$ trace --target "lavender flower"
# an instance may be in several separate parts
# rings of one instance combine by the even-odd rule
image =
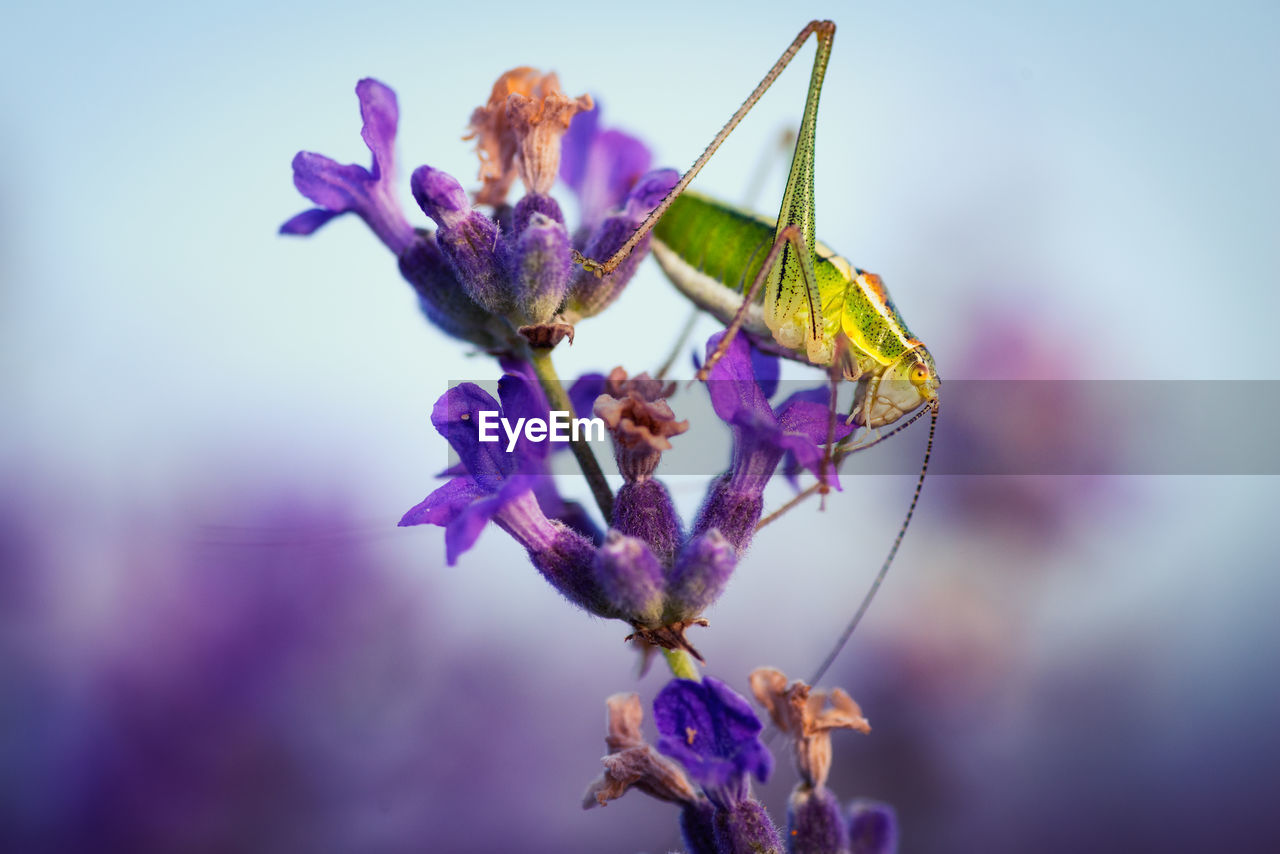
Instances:
[[[589,96],[565,97],[554,74],[543,75],[527,67],[506,72],[495,85],[488,103],[473,114],[471,132],[482,160],[481,177],[484,185],[475,202],[497,207],[497,223],[470,208],[456,181],[426,167],[414,173],[414,195],[425,212],[440,226],[439,236],[449,262],[471,297],[492,313],[507,318],[536,347],[553,346],[572,332],[573,323],[599,311],[621,291],[646,253],[647,244],[629,258],[629,265],[592,287],[584,284],[585,271],[574,271],[571,240],[558,204],[548,195],[561,164],[561,141],[576,114],[593,106]],[[572,172],[584,174],[570,186],[592,194],[581,206],[589,218],[578,232],[580,248],[603,251],[607,236],[624,227],[629,234],[675,183],[677,176],[671,169],[646,176],[610,166],[612,161],[647,164],[648,154],[637,140],[615,132],[605,138],[594,118],[574,136]],[[594,164],[614,178],[605,192],[578,167],[586,150]],[[511,213],[505,208],[506,196],[517,175],[528,191]],[[587,290],[600,295],[587,308],[577,296]],[[601,203],[620,210],[608,216],[598,208]]]
[[[414,233],[396,199],[392,183],[394,176],[394,144],[398,121],[398,106],[394,91],[377,80],[365,77],[356,86],[363,122],[361,134],[373,157],[370,169],[353,164],[341,165],[326,156],[310,152],[299,152],[293,160],[294,182],[299,192],[319,206],[292,217],[280,227],[281,234],[309,235],[336,216],[350,212],[357,213],[394,254],[400,255],[414,239]]]
[[[830,429],[830,417],[824,389],[797,392],[775,409],[770,405],[766,391],[777,387],[776,365],[769,367],[771,360],[754,357],[745,336],[736,336],[723,356],[712,369],[706,384],[716,413],[734,432],[732,467],[714,483],[694,525],[695,535],[716,528],[740,554],[749,544],[762,509],[764,489],[784,455],[791,454],[802,467],[822,476],[823,449]],[[834,438],[839,441],[853,429],[838,418]],[[713,335],[705,347],[708,356],[716,349],[725,333]],[[757,364],[764,380],[757,379]]]
[[[446,558],[451,565],[472,546],[487,523],[492,520],[525,546],[535,567],[571,602],[596,614],[611,616],[615,614],[590,571],[596,552],[590,538],[547,516],[536,494],[553,487],[544,470],[546,446],[521,437],[511,452],[500,442],[479,441],[479,412],[496,410],[509,419],[544,417],[548,408],[539,388],[525,375],[508,372],[499,382],[500,405],[486,391],[471,383],[460,384],[441,397],[432,411],[432,423],[460,457],[461,465],[454,477],[405,514],[399,525],[437,524],[446,528]]]
[[[766,782],[772,769],[772,757],[759,737],[762,725],[745,699],[723,683],[708,676],[701,682],[683,679],[671,680],[654,701],[655,723],[662,734],[657,749],[679,761],[693,779],[699,783],[716,810],[714,824],[717,843],[721,852],[782,852],[782,843],[777,830],[760,804],[750,797],[749,775],[754,775],[762,782]]]
[[[719,808],[726,809],[749,796],[748,776],[754,774],[762,783],[767,781],[772,769],[772,756],[758,736],[763,726],[745,699],[724,683],[708,676],[701,682],[685,679],[675,679],[668,683],[654,701],[655,722],[662,735],[657,749],[679,761]]]
[[[548,194],[559,170],[561,141],[575,114],[593,107],[591,97],[567,98],[554,76],[523,67],[504,74],[494,86],[488,103],[473,114],[470,138],[477,138],[483,185],[475,202],[495,207],[493,218],[472,208],[459,181],[426,165],[414,171],[410,184],[415,200],[438,227],[435,233],[413,229],[396,199],[394,184],[394,146],[399,114],[395,92],[377,80],[363,79],[356,88],[364,121],[362,135],[373,156],[372,166],[342,165],[322,155],[301,151],[293,160],[294,182],[301,193],[319,206],[289,219],[280,229],[281,234],[309,235],[338,214],[356,212],[397,257],[402,275],[414,287],[426,317],[448,334],[495,353],[519,354],[525,346],[551,347],[573,334],[573,323],[600,310],[620,293],[647,251],[647,242],[603,282],[585,282],[571,259],[574,247],[558,204]],[[596,115],[573,136],[573,189],[589,194],[580,200],[589,218],[576,233],[579,247],[609,253],[619,230],[632,230],[677,180],[671,170],[644,175],[635,165],[648,165],[649,153],[640,141],[615,131],[599,131]],[[512,210],[504,200],[517,175],[528,191]],[[589,308],[571,294],[594,293]]]

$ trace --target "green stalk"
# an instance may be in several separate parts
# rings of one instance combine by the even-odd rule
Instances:
[[[700,681],[700,676],[693,658],[687,651],[680,649],[672,650],[664,649],[663,654],[674,677]]]
[[[613,494],[589,444],[582,437],[570,441],[571,449],[591,489],[593,495],[607,525],[612,522]],[[549,349],[531,348],[531,362],[552,410],[558,410],[570,412],[572,417],[577,417],[563,385],[560,381],[552,363]]]

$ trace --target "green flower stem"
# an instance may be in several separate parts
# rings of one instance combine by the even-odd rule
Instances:
[[[591,489],[593,495],[607,526],[611,522],[614,496],[589,444],[583,438],[571,439],[571,449]],[[552,363],[549,349],[531,348],[531,362],[552,410],[569,411],[572,417],[577,417],[567,393],[556,372]]]
[[[679,649],[675,650],[664,649],[663,654],[674,677],[700,681],[700,675],[692,657],[687,651]]]

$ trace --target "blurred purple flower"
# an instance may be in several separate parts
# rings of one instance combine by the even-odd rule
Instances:
[[[395,255],[400,255],[413,241],[414,233],[396,199],[392,183],[394,176],[394,146],[398,120],[398,106],[394,91],[377,80],[365,77],[356,86],[363,122],[361,134],[372,155],[372,163],[369,169],[354,164],[342,165],[323,155],[304,151],[297,154],[293,160],[294,182],[299,192],[319,206],[292,217],[280,227],[280,234],[309,235],[336,216],[350,212],[357,213]]]
[[[581,210],[581,229],[590,232],[612,210],[622,204],[631,189],[650,168],[651,155],[646,146],[638,139],[615,129],[600,130],[601,105],[597,98],[593,108],[576,116],[563,139],[559,174],[578,198]]]
[[[849,816],[849,835],[851,846],[851,854],[896,854],[898,847],[898,825],[895,812],[891,806],[877,802],[860,800],[851,804]]]

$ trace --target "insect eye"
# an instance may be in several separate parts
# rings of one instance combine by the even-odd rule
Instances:
[[[917,363],[912,372],[912,379],[917,382],[923,382],[927,380],[929,376],[929,372],[927,367]]]

